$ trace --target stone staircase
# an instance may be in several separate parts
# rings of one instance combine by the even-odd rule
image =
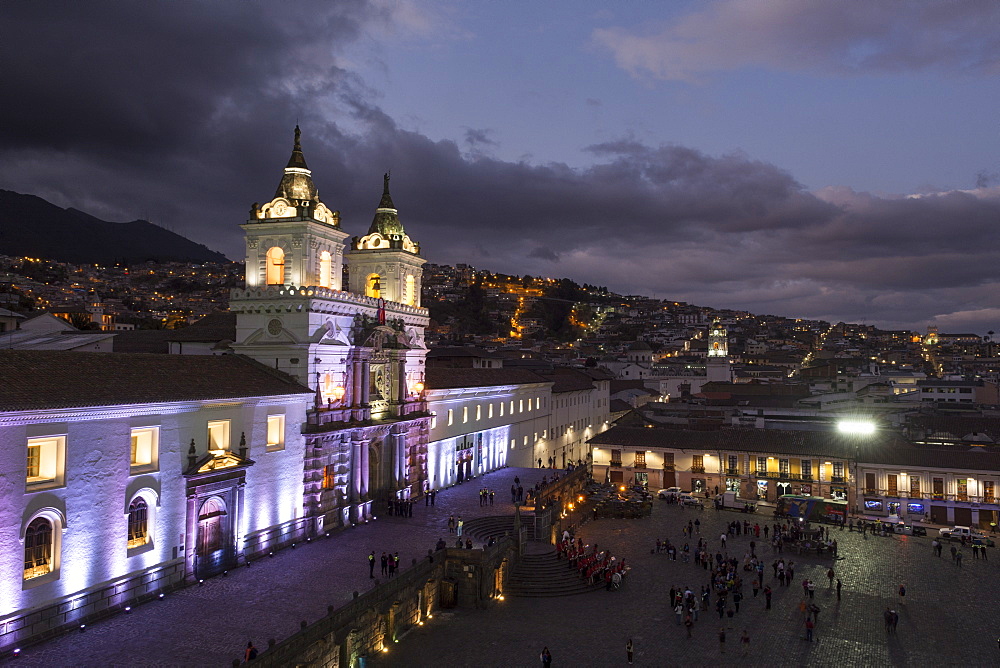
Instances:
[[[529,541],[519,563],[510,574],[504,593],[511,596],[526,597],[556,597],[583,594],[603,589],[604,582],[592,586],[579,577],[576,570],[569,568],[568,561],[558,559],[555,547],[541,542]]]
[[[488,541],[490,537],[501,538],[508,534],[513,535],[515,519],[513,515],[499,515],[474,518],[464,522],[463,533],[471,537],[478,546]],[[530,529],[527,537],[531,538]]]

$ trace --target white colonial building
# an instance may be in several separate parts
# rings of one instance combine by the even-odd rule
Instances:
[[[42,351],[0,351],[0,490],[0,649],[31,637],[113,611],[184,582],[221,572],[268,548],[305,534],[301,476],[305,440],[300,432],[311,392],[290,378],[237,355],[200,357]]]

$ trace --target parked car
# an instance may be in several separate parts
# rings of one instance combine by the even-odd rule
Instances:
[[[657,498],[667,500],[682,494],[681,488],[676,486],[658,490],[657,494]]]
[[[894,533],[898,534],[918,536],[927,536],[927,530],[925,527],[916,525],[908,525],[901,523],[894,525]]]
[[[985,536],[978,531],[968,526],[955,526],[953,527],[940,529],[940,534],[943,539],[954,541],[962,540],[963,538],[967,540],[978,539],[983,539],[988,540]]]
[[[685,506],[698,506],[703,507],[702,501],[698,499],[689,493],[680,493],[678,499],[679,503]]]

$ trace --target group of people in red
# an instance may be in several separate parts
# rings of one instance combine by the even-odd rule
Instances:
[[[583,543],[582,538],[573,539],[568,532],[564,532],[562,539],[557,545],[558,557],[568,559],[569,567],[577,569],[580,577],[585,579],[592,585],[602,581],[606,583],[606,590],[617,589],[629,569],[624,560],[618,559],[608,551],[598,551],[597,543],[592,547]]]

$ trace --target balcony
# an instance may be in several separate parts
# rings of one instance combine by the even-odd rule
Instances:
[[[636,469],[645,469],[646,465],[645,460],[638,460],[638,459],[633,462],[632,467]]]
[[[738,468],[727,468],[725,471],[726,475],[735,476],[736,476],[740,475],[739,470]]]
[[[672,463],[664,463],[663,466],[663,470],[667,472],[674,472],[675,470],[675,465]]]
[[[705,467],[703,466],[691,466],[690,471],[692,472],[690,473],[695,473],[704,474],[705,472]]]
[[[613,467],[622,467],[622,462],[619,458],[619,460],[610,460],[609,465]]]
[[[831,482],[836,483],[845,483],[846,481],[844,476],[832,476],[831,478]]]

